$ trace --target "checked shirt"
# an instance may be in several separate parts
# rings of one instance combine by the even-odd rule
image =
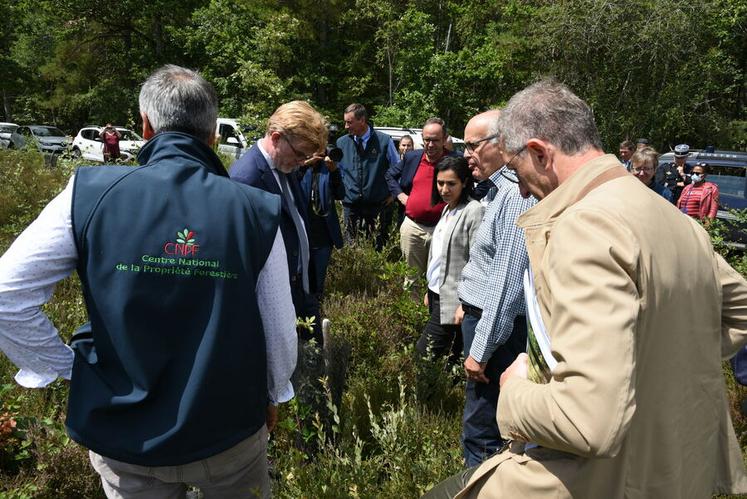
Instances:
[[[525,314],[525,304],[523,294],[523,275],[528,265],[528,260],[523,231],[516,226],[516,220],[521,214],[536,203],[535,197],[522,198],[517,184],[511,182],[502,176],[499,169],[491,175],[490,179],[497,188],[495,196],[488,205],[472,246],[469,260],[463,271],[458,290],[460,301],[482,309],[482,315],[477,324],[470,354],[477,362],[487,362],[498,347],[506,342],[511,334],[516,316]]]

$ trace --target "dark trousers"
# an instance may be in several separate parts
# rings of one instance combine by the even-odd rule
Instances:
[[[314,280],[309,284],[313,291],[305,296],[305,303],[303,309],[302,317],[316,317],[312,333],[305,329],[301,331],[300,336],[302,340],[308,340],[313,337],[316,340],[318,345],[323,346],[323,338],[321,326],[321,312],[320,308],[326,279],[326,273],[331,255],[332,246],[323,246],[316,248],[312,247],[310,250],[310,259],[315,271],[313,276],[309,276]]]
[[[430,346],[430,354],[435,357],[449,356],[449,364],[452,365],[458,361],[461,355],[462,349],[462,334],[460,325],[448,324],[441,324],[440,319],[440,295],[428,289],[429,309],[430,317],[416,345],[417,350],[424,358],[428,353],[428,349]]]
[[[355,240],[361,234],[365,234],[368,238],[375,234],[375,249],[380,252],[387,241],[392,220],[394,208],[394,202],[387,205],[383,204],[369,204],[344,205],[343,209],[343,213],[345,229],[345,240],[349,243]]]
[[[500,389],[499,383],[500,375],[515,359],[520,353],[525,352],[527,339],[526,320],[524,316],[516,316],[513,331],[506,343],[496,349],[488,361],[485,372],[490,382],[486,384],[467,380],[466,388],[462,438],[463,452],[466,467],[476,466],[498,450],[503,444],[496,418],[497,405]],[[462,325],[465,359],[469,353],[479,318],[466,312]]]
[[[315,290],[320,299],[323,294],[326,278],[326,274],[332,251],[332,245],[324,245],[326,246],[312,247],[310,253],[311,262],[315,270]]]

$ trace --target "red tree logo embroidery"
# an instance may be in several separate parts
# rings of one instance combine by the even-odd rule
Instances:
[[[177,231],[176,243],[170,242],[165,243],[163,249],[166,254],[176,256],[196,256],[200,246],[195,241],[196,233],[184,227],[183,231]]]

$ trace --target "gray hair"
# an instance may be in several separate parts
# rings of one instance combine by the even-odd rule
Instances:
[[[177,131],[192,135],[206,143],[211,143],[214,139],[218,109],[218,100],[214,87],[195,71],[175,65],[165,65],[151,74],[142,86],[139,97],[140,111],[146,114],[154,132]]]
[[[565,85],[552,79],[546,79],[533,84],[513,96],[502,111],[499,121],[499,129],[506,151],[515,152],[525,146],[529,139],[535,138],[547,141],[560,149],[565,155],[573,155],[584,152],[590,148],[603,149],[591,108]]]

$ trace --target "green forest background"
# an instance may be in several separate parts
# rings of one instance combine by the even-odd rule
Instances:
[[[282,101],[307,98],[333,121],[340,122],[343,106],[358,100],[373,110],[375,123],[391,126],[418,126],[430,115],[442,116],[459,137],[467,119],[477,112],[502,103],[520,89],[541,76],[554,75],[566,83],[593,106],[606,147],[614,149],[622,138],[648,137],[661,152],[683,141],[699,148],[710,144],[722,149],[747,148],[747,0],[688,1],[660,0],[603,1],[479,0],[465,2],[446,0],[313,0],[277,1],[255,0],[119,0],[19,0],[0,3],[0,87],[5,121],[54,123],[70,134],[86,123],[108,122],[138,126],[137,96],[141,82],[155,68],[167,62],[200,69],[218,88],[222,116],[238,117],[258,128]]]

